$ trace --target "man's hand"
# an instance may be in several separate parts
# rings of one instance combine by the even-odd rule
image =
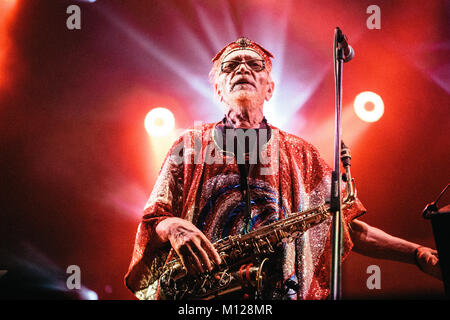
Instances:
[[[160,222],[156,228],[156,232],[162,242],[169,241],[172,246],[180,258],[188,273],[193,274],[202,273],[213,268],[212,262],[218,265],[221,263],[220,257],[215,248],[202,232],[189,221],[179,218],[174,217],[172,218],[168,218]]]
[[[436,250],[426,247],[418,247],[416,254],[416,262],[420,269],[424,272],[442,281],[442,276],[440,268],[439,263],[438,255]]]

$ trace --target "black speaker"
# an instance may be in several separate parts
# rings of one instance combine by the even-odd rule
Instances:
[[[445,293],[447,297],[450,297],[450,205],[448,205],[439,209],[435,207],[430,210],[426,210],[423,215],[425,219],[431,220],[432,228],[438,254],[441,271],[444,284]]]

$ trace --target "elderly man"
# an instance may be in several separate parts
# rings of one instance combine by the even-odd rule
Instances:
[[[263,114],[263,103],[270,100],[274,91],[274,83],[271,78],[272,54],[258,44],[245,38],[240,38],[225,47],[214,57],[210,78],[217,96],[225,107],[225,118],[218,123],[204,124],[186,132],[175,142],[166,159],[144,211],[143,218],[138,229],[133,257],[125,281],[128,288],[140,299],[161,299],[158,284],[161,267],[176,254],[180,259],[189,275],[196,275],[211,271],[222,263],[221,258],[212,243],[228,236],[248,233],[275,222],[288,217],[293,213],[310,209],[325,203],[329,198],[331,170],[312,145],[300,138],[278,129],[267,122]],[[310,228],[294,241],[282,243],[271,262],[269,279],[262,299],[326,299],[329,294],[330,250],[330,219]],[[366,212],[359,200],[355,199],[343,212],[344,225],[343,258],[353,249],[361,254],[384,259],[389,259],[417,265],[421,270],[440,279],[437,251],[389,235],[356,219]],[[245,131],[254,130],[257,142],[236,138],[238,130]],[[270,161],[263,161],[262,153],[269,155]]]

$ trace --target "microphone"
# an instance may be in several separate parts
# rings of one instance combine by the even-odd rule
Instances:
[[[450,184],[447,184],[447,185],[441,192],[438,197],[434,202],[427,204],[425,208],[423,209],[422,214],[423,218],[428,219],[432,216],[433,212],[437,212],[439,210],[437,206],[437,203],[445,192],[449,188]]]
[[[336,28],[337,32],[337,41],[339,48],[343,50],[344,58],[344,62],[347,62],[353,59],[355,53],[354,52],[353,48],[348,44],[348,40],[347,36],[343,34],[339,27]]]
[[[437,212],[438,210],[437,206],[435,202],[428,204],[427,205],[423,210],[422,213],[422,217],[426,219],[430,219],[433,212]]]

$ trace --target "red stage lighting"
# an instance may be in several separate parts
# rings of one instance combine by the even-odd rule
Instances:
[[[384,112],[384,104],[382,98],[377,94],[369,91],[365,91],[357,95],[354,102],[354,110],[358,117],[362,120],[368,122],[375,122],[380,119]]]

